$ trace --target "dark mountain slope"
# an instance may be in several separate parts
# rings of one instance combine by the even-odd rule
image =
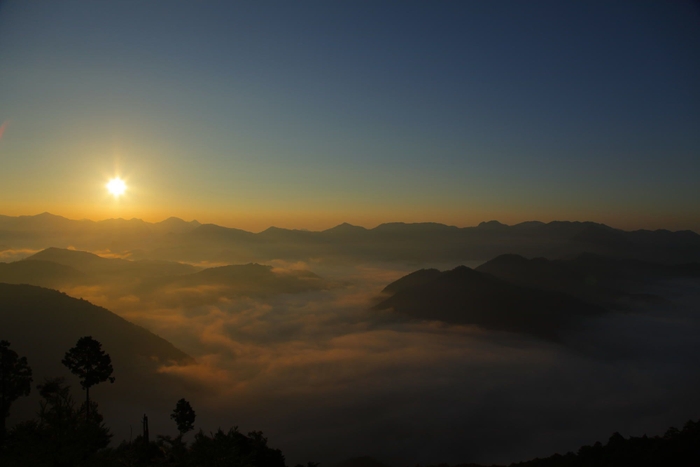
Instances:
[[[398,291],[392,296],[375,306],[376,309],[392,309],[401,314],[418,319],[437,320],[455,324],[473,324],[489,329],[528,334],[548,340],[559,340],[560,332],[582,317],[599,315],[607,312],[604,308],[584,302],[566,294],[518,286],[484,273],[462,266],[442,273],[430,279],[410,287],[398,287]],[[393,283],[386,288],[396,289]]]
[[[554,261],[543,258],[527,259],[518,255],[507,254],[499,256],[477,267],[477,271],[486,273],[517,285],[561,292],[569,294],[581,299],[599,304],[612,305],[625,294],[622,290],[612,288],[598,280],[596,275],[576,266],[573,261]]]
[[[106,309],[94,305],[84,300],[74,298],[54,290],[28,285],[16,285],[0,283],[0,333],[4,339],[19,343],[32,343],[36,350],[52,348],[66,350],[75,344],[78,338],[85,335],[91,335],[108,348],[114,360],[127,364],[142,360],[167,362],[171,361],[180,362],[189,361],[190,357],[167,341],[145,329],[127,321]]]
[[[0,282],[4,283],[19,284],[28,284],[54,288],[85,282],[87,279],[86,275],[72,267],[48,261],[38,261],[20,261],[9,263],[0,263]]]
[[[193,389],[177,377],[159,371],[162,365],[177,366],[193,361],[190,357],[167,341],[141,327],[127,321],[105,309],[53,290],[27,285],[0,284],[0,339],[8,340],[16,352],[26,357],[32,370],[35,384],[29,397],[20,399],[13,406],[9,425],[33,417],[38,409],[38,393],[34,388],[46,378],[63,376],[73,388],[72,392],[78,403],[84,397],[77,380],[60,362],[67,350],[74,346],[80,337],[89,335],[101,342],[104,350],[111,356],[116,380],[114,384],[99,384],[90,393],[100,405],[117,439],[129,436],[131,426],[135,426],[145,411],[167,414],[172,408],[172,404]],[[153,429],[164,430],[167,417],[162,420],[153,419]]]
[[[382,294],[393,295],[399,291],[404,289],[408,289],[428,283],[432,281],[442,274],[438,269],[422,269],[407,275],[388,285],[382,290]]]

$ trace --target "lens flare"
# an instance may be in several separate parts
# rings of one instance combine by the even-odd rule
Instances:
[[[120,197],[126,190],[126,185],[124,181],[117,177],[112,179],[107,183],[106,187],[109,192],[116,198]]]

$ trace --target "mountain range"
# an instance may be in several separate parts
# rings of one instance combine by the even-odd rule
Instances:
[[[136,219],[111,219],[102,221],[72,220],[46,213],[35,216],[0,216],[0,243],[3,249],[44,249],[52,246],[93,251],[109,250],[114,253],[128,254],[131,259],[154,259],[184,261],[246,262],[271,259],[347,258],[388,261],[484,261],[508,252],[528,257],[570,258],[584,252],[627,258],[668,263],[700,261],[700,235],[692,231],[644,230],[626,231],[591,222],[525,222],[510,226],[495,221],[483,222],[477,226],[460,228],[436,223],[386,223],[370,229],[345,223],[323,231],[292,230],[273,227],[258,233],[175,218],[156,223],[151,223]]]

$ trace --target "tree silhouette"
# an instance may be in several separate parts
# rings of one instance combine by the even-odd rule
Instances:
[[[92,386],[108,380],[113,383],[115,378],[111,376],[113,372],[110,356],[103,351],[101,347],[101,343],[90,336],[84,336],[78,340],[76,346],[69,350],[62,361],[63,365],[69,368],[71,372],[79,377],[81,386],[86,390],[86,419],[89,419],[90,413],[90,402],[89,391]]]
[[[28,365],[26,357],[19,357],[17,353],[9,348],[10,344],[8,341],[0,340],[0,413],[1,417],[0,430],[0,442],[4,439],[6,431],[6,420],[9,415],[9,410],[12,403],[21,396],[30,394],[32,379],[32,370]]]
[[[171,415],[171,417],[176,423],[181,436],[190,431],[194,428],[194,423],[196,415],[190,404],[186,399],[182,398],[177,402],[176,406]]]
[[[99,452],[108,446],[112,435],[104,424],[96,404],[92,403],[91,418],[87,421],[81,408],[79,410],[63,377],[47,379],[37,387],[40,397],[38,419],[30,420],[16,424],[9,433],[5,447],[0,452],[0,466],[53,466],[58,467],[106,465],[98,460]]]

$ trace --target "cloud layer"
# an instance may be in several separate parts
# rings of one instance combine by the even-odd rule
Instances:
[[[700,415],[698,358],[700,346],[696,338],[700,325],[696,313],[700,290],[697,283],[674,283],[675,306],[642,314],[615,314],[590,320],[587,325],[569,334],[567,347],[507,333],[489,332],[473,327],[403,319],[390,312],[369,311],[379,291],[389,282],[405,274],[408,267],[316,265],[336,286],[326,290],[252,297],[238,296],[211,300],[219,292],[208,285],[172,291],[146,300],[103,286],[67,291],[107,307],[167,339],[197,359],[196,365],[160,368],[160,372],[184,382],[198,415],[198,426],[207,429],[237,425],[243,430],[262,429],[292,462],[321,461],[325,463],[365,454],[399,465],[435,462],[507,462],[577,448],[580,444],[604,440],[615,430],[627,435],[652,434]],[[309,265],[276,263],[277,270],[306,269]]]

